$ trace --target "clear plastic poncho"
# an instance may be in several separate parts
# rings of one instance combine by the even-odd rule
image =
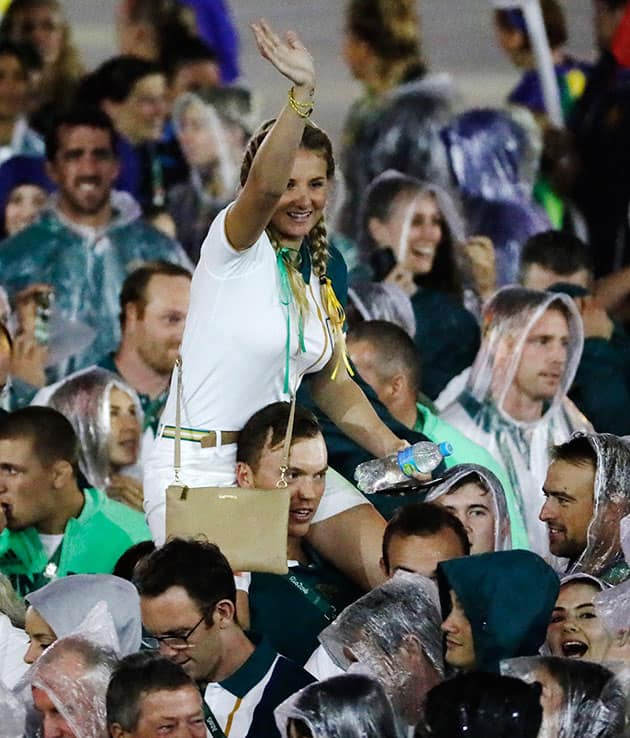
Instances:
[[[541,149],[541,139],[534,120],[527,112],[517,112],[489,109],[473,109],[458,115],[442,132],[452,175],[463,200],[470,232],[489,237],[495,245],[498,285],[516,282],[518,266],[522,244],[531,236],[551,227],[543,211],[533,202],[531,194],[538,168]]]
[[[274,715],[278,729],[282,738],[289,738],[288,727],[288,720],[299,720],[307,726],[314,738],[396,738],[398,734],[395,719],[391,705],[380,683],[366,675],[360,674],[345,674],[311,684],[289,697],[274,710]]]
[[[119,577],[107,574],[78,574],[53,580],[43,587],[27,595],[26,600],[50,626],[58,638],[73,634],[79,629],[85,628],[84,621],[89,612],[99,603],[103,603],[111,617],[117,638],[116,652],[120,657],[136,652],[140,649],[142,632],[139,595],[134,585]]]
[[[542,292],[521,287],[505,287],[498,291],[484,306],[482,328],[482,343],[462,392],[441,414],[442,419],[452,424],[474,441],[487,449],[506,469],[523,517],[532,550],[548,557],[548,539],[545,526],[537,519],[544,502],[542,488],[549,463],[549,447],[566,441],[575,430],[592,430],[589,422],[568,398],[567,393],[572,383],[582,354],[583,340],[582,320],[572,298],[562,294]],[[530,422],[515,420],[504,408],[506,397],[516,375],[528,334],[549,308],[556,305],[568,316],[569,338],[567,357],[563,375],[553,398],[544,404],[541,418]]]
[[[0,704],[1,734],[3,738],[23,738],[26,716],[26,710],[25,706],[11,691],[1,680],[0,682]]]
[[[617,679],[609,670],[598,664],[582,661],[552,657],[525,657],[501,661],[501,674],[518,678],[529,683],[536,681],[542,684],[543,723],[538,738],[619,738],[624,735],[625,709],[624,691]]]
[[[363,319],[367,321],[378,320],[388,321],[402,328],[410,337],[414,337],[416,330],[416,322],[413,307],[407,294],[397,286],[386,282],[359,282],[348,289],[348,297],[352,302]]]
[[[510,550],[512,546],[509,515],[503,486],[495,474],[485,467],[475,464],[459,464],[445,471],[442,477],[442,481],[431,488],[425,499],[426,502],[432,502],[446,494],[455,487],[468,482],[480,483],[491,496],[495,523],[494,528],[494,551]]]
[[[320,642],[331,658],[338,666],[346,670],[354,663],[369,670],[383,686],[399,718],[410,725],[418,721],[417,713],[426,692],[443,678],[444,672],[441,621],[437,588],[431,580],[421,575],[399,571],[394,577],[374,589],[346,608],[319,636]],[[413,641],[418,651],[416,658],[409,658],[410,645]]]
[[[53,643],[26,674],[31,688],[43,690],[73,732],[75,738],[108,738],[106,718],[106,692],[116,661],[115,653],[80,636],[68,636]]]
[[[628,648],[628,658],[630,662],[630,579],[622,583],[603,591],[595,597],[594,602],[598,616],[602,619],[606,628],[610,634],[623,636],[624,643],[627,642]],[[630,565],[630,514],[621,519],[620,529],[621,546],[626,563]]]
[[[121,378],[108,370],[98,367],[92,367],[69,376],[57,384],[55,390],[47,399],[46,404],[62,413],[71,423],[79,440],[80,448],[79,466],[90,485],[103,490],[109,486],[112,470],[109,458],[108,441],[111,431],[110,392],[115,387],[129,395],[134,400],[140,430],[142,428],[143,414],[137,393]],[[137,463],[119,470],[141,481],[143,474]],[[140,453],[140,436],[138,442],[138,456]]]
[[[618,437],[611,434],[578,433],[586,438],[597,455],[594,495],[594,509],[592,518],[588,528],[586,547],[580,556],[571,566],[567,573],[585,573],[590,574],[610,584],[618,584],[630,576],[630,568],[624,557],[621,542],[621,524],[623,519],[630,515],[630,486],[628,480],[630,469],[630,447]]]
[[[214,197],[205,188],[203,178],[205,173],[191,161],[187,161],[193,175],[191,181],[202,200],[219,199],[227,201],[233,198],[234,192],[238,185],[240,168],[231,154],[228,136],[223,124],[213,105],[204,101],[201,97],[191,92],[186,92],[179,96],[175,101],[171,115],[174,129],[178,139],[182,136],[183,119],[187,111],[193,108],[200,114],[195,122],[214,137],[216,149],[216,175],[213,181],[215,185],[215,193]]]

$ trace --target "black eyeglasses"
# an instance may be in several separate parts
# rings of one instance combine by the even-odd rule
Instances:
[[[193,647],[195,645],[187,642],[194,632],[205,619],[206,615],[203,615],[197,623],[186,633],[182,635],[151,636],[148,640],[151,642],[155,642],[157,649],[162,644],[172,649],[177,650],[189,648]]]

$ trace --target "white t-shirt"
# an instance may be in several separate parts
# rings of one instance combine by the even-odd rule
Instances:
[[[64,536],[64,534],[48,534],[38,533],[42,546],[48,558],[50,559],[61,544]]]
[[[239,252],[231,247],[225,234],[226,208],[215,219],[202,246],[200,260],[192,280],[190,305],[181,348],[183,375],[182,427],[210,430],[240,430],[253,413],[272,402],[291,399],[284,390],[287,325],[286,306],[282,304],[280,278],[274,250],[265,232],[251,248]],[[295,306],[291,310],[290,366],[290,387],[297,387],[303,375],[323,368],[332,356],[333,338],[328,318],[321,302],[319,280],[312,272],[306,290],[310,309],[304,319],[304,352],[300,352],[298,342],[298,318]],[[174,372],[169,397],[162,418],[164,424],[175,425],[176,376]]]

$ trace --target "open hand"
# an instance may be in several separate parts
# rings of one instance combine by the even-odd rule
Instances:
[[[314,61],[311,55],[295,33],[291,31],[286,32],[283,38],[276,34],[265,19],[261,19],[251,25],[260,54],[295,85],[314,87],[315,81]]]
[[[109,497],[125,504],[133,509],[143,512],[143,490],[142,485],[138,480],[126,475],[118,474],[112,476],[106,491]]]

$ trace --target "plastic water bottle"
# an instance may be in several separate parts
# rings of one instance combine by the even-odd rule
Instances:
[[[382,490],[396,486],[407,481],[415,472],[427,473],[438,467],[443,458],[452,454],[453,450],[451,444],[444,442],[438,444],[422,441],[386,457],[372,460],[359,464],[355,471],[355,478],[358,488],[367,494],[372,494]]]

